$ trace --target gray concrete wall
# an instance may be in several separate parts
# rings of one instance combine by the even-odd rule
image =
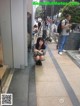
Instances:
[[[30,22],[31,32],[31,33],[28,33],[28,48],[31,49],[32,40],[32,18],[33,8],[32,1],[34,0],[28,0],[30,1],[27,0],[27,13],[28,11],[31,15],[31,22],[29,21]]]
[[[13,49],[14,63],[14,68],[20,68],[25,66],[25,63],[27,66],[27,57],[26,56],[27,54],[25,56],[25,51],[27,53],[27,47],[25,47],[25,45],[26,41],[24,40],[27,35],[26,36],[27,32],[27,28],[26,30],[27,25],[26,21],[27,17],[26,15],[27,11],[25,9],[24,4],[25,6],[25,1],[23,0],[11,0],[11,12],[12,26],[12,31],[13,45]],[[27,38],[26,39],[27,41]]]
[[[78,50],[79,49],[80,41],[80,33],[70,33],[70,35],[68,37],[65,47],[65,49],[70,50]]]
[[[4,64],[6,64],[10,66],[10,67],[19,68],[23,67],[28,65],[28,52],[27,47],[28,49],[27,38],[27,7],[28,9],[27,5],[27,1],[29,4],[29,1],[27,0],[0,0],[0,31],[2,39],[3,44],[3,48]]]
[[[27,0],[27,11],[31,13],[32,15],[32,1],[34,0]]]
[[[2,39],[3,53],[3,60],[4,64],[9,65],[11,68],[13,65],[13,59],[12,48],[12,44],[11,29],[11,19],[10,15],[11,17],[10,11],[11,7],[10,6],[10,0],[0,0],[0,31]]]
[[[27,9],[26,4],[27,6],[27,0],[23,0],[23,18],[24,30],[24,49],[25,61],[24,59],[25,63],[25,66],[29,65],[28,64],[28,45],[27,38],[28,40],[27,27]]]

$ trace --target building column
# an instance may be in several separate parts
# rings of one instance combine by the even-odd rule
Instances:
[[[13,47],[13,54],[14,64],[14,68],[23,68],[23,67],[28,65],[28,61],[27,63],[28,59],[28,58],[27,54],[28,56],[27,47],[27,10],[26,5],[27,7],[26,0],[11,0],[11,14],[12,28],[12,33]]]
[[[0,34],[2,38],[3,52],[3,60],[4,64],[9,66],[11,68],[24,68],[24,66],[28,66],[28,52],[27,48],[28,50],[27,37],[27,0],[0,0]]]
[[[13,66],[13,57],[12,42],[11,27],[11,7],[10,0],[0,0],[0,34],[2,39],[2,43],[3,55],[3,62],[4,64],[9,66],[11,69]]]

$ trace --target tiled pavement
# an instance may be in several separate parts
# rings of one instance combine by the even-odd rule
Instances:
[[[46,59],[43,63],[43,66],[42,67],[36,66],[35,70],[36,72],[36,88],[37,102],[37,106],[80,106],[80,70],[78,66],[77,68],[77,65],[64,53],[61,57],[57,52],[55,44],[50,44],[48,45],[49,49],[46,54]],[[53,63],[54,62],[56,63]]]
[[[35,66],[33,61],[31,64],[31,60],[32,62],[33,60],[31,56],[30,56],[29,67],[25,69],[27,70],[21,70],[15,71],[15,72],[12,79],[8,92],[9,92],[13,93],[14,97],[14,102],[13,106],[80,106],[80,68],[65,54],[67,53],[63,53],[63,54],[61,57],[57,52],[56,47],[57,46],[53,43],[48,44],[48,46],[47,51],[45,57],[45,61],[43,61],[43,65],[41,66]]]

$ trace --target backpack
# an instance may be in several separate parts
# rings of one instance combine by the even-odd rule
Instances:
[[[60,21],[57,28],[57,32],[60,34],[62,31],[62,26],[61,28],[62,20],[60,20]],[[66,19],[65,21],[65,26],[66,24]]]

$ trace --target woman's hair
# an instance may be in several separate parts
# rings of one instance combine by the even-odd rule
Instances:
[[[38,22],[38,30],[41,26],[41,22]]]
[[[36,24],[32,27],[37,28],[37,25]]]
[[[39,49],[39,42],[42,41],[43,41],[43,43],[41,47],[41,49],[45,49],[45,42],[43,38],[41,37],[40,36],[37,40],[36,47],[36,49]]]
[[[72,15],[69,14],[67,14],[66,13],[65,18],[67,18]]]

